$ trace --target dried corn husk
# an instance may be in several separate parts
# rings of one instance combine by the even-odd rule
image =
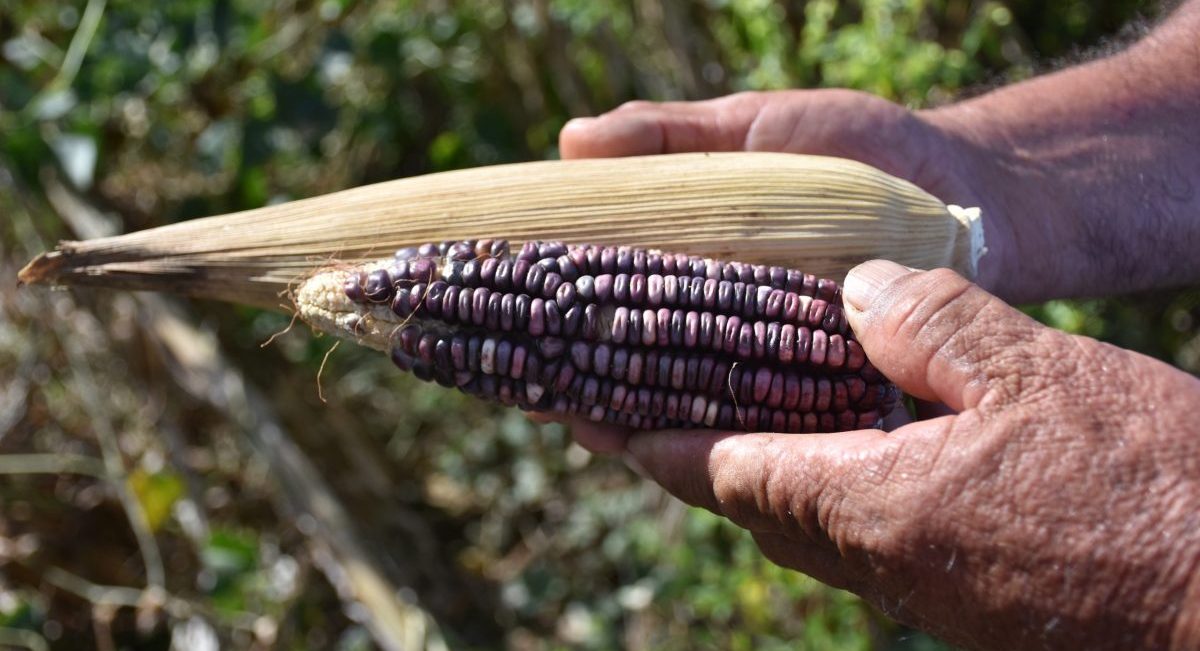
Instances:
[[[972,277],[983,248],[978,212],[949,207],[916,186],[861,163],[828,157],[765,153],[711,153],[594,160],[532,162],[453,171],[381,183],[299,201],[186,222],[113,237],[65,242],[31,262],[20,274],[20,281],[167,291],[272,308],[280,307],[282,294],[318,270],[335,264],[381,258],[398,248],[428,241],[503,237],[517,244],[529,239],[628,245],[757,263],[799,267],[809,273],[841,280],[851,266],[879,256],[918,268],[948,266]]]

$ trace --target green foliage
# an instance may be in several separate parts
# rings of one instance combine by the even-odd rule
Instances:
[[[45,614],[36,600],[36,595],[8,592],[0,602],[0,628],[15,629],[36,630],[44,620]]]
[[[248,585],[254,578],[253,573],[258,564],[258,552],[255,534],[248,532],[237,532],[229,530],[222,530],[211,533],[201,552],[202,566],[210,573],[211,593],[214,604],[219,608],[229,611],[236,611],[246,608]]]
[[[128,481],[146,516],[151,531],[157,531],[167,519],[173,506],[183,495],[185,490],[183,481],[175,472],[158,472],[152,473],[139,469],[130,476]]]
[[[799,51],[800,60],[805,66],[818,70],[823,85],[856,88],[914,105],[925,104],[930,90],[960,88],[969,80],[978,79],[984,70],[977,58],[983,48],[1001,39],[1011,21],[1008,9],[999,3],[984,3],[972,12],[955,47],[947,47],[926,37],[927,6],[925,2],[918,1],[899,3],[888,0],[868,0],[863,3],[861,22],[840,27],[835,23],[840,4],[832,0],[821,0],[807,4],[804,46]]]

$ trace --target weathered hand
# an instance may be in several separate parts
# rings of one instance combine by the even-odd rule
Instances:
[[[982,184],[978,177],[1002,174],[985,166],[987,162],[957,134],[958,122],[944,121],[932,114],[917,113],[863,92],[830,89],[743,93],[706,101],[657,103],[640,101],[627,103],[599,117],[574,119],[562,129],[559,142],[562,158],[593,158],[703,151],[769,151],[837,156],[861,161],[919,185],[947,203],[982,207],[989,253],[981,262],[979,282],[990,290],[1010,247],[1006,244],[1009,236],[996,198],[980,194],[980,188],[1003,189],[1007,184],[995,177]]]
[[[1149,37],[1123,53],[1013,85],[935,110],[911,111],[867,94],[843,90],[804,90],[739,94],[702,102],[630,103],[602,116],[572,121],[562,131],[559,144],[564,158],[622,156],[690,151],[757,150],[833,155],[859,160],[912,181],[948,203],[981,207],[988,252],[981,260],[976,283],[1013,303],[1079,296],[1095,296],[1191,284],[1200,280],[1200,256],[1194,255],[1200,240],[1200,192],[1195,191],[1200,148],[1196,146],[1195,114],[1200,98],[1200,50],[1195,49],[1195,35],[1200,25],[1200,0],[1191,0]]]
[[[912,396],[944,403],[956,412],[894,429],[817,436],[755,435],[696,431],[635,434],[585,423],[575,425],[576,440],[595,451],[621,452],[683,500],[711,509],[749,530],[774,561],[855,591],[899,619],[971,648],[1200,648],[1200,423],[1200,380],[1148,358],[1042,327],[974,285],[946,271],[914,272],[877,260],[853,272],[844,289],[850,323],[875,364]],[[916,183],[948,203],[981,206],[989,251],[981,261],[979,285],[1009,301],[1117,293],[1194,282],[1198,275],[1195,175],[1196,34],[1200,0],[1191,0],[1142,42],[1120,54],[1014,85],[935,111],[913,112],[865,94],[835,90],[750,93],[696,103],[631,103],[601,117],[570,122],[559,138],[563,158],[728,150],[764,150],[833,155],[860,160]]]
[[[852,271],[844,289],[848,316],[871,359],[910,395],[945,403],[959,413],[906,425],[890,433],[868,431],[812,436],[681,431],[634,434],[578,423],[575,436],[594,450],[625,450],[648,475],[684,501],[713,510],[751,531],[764,553],[774,561],[862,595],[890,615],[971,649],[1200,648],[1200,429],[1196,417],[1200,380],[1152,359],[1088,339],[1046,328],[949,271],[914,272],[889,262],[874,261]]]
[[[560,148],[563,158],[592,158],[702,151],[771,151],[838,156],[858,160],[910,180],[947,201],[976,206],[979,200],[961,174],[964,170],[951,159],[957,155],[955,145],[931,123],[898,105],[865,93],[834,89],[767,92],[746,92],[706,101],[657,103],[641,101],[629,102],[599,117],[574,119],[560,133]]]

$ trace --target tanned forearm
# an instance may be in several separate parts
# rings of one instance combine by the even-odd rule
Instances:
[[[991,255],[981,266],[981,282],[1009,300],[1028,301],[1057,297],[1093,296],[1200,282],[1200,0],[1192,0],[1181,6],[1148,36],[1119,54],[997,90],[978,98],[924,113],[925,118],[965,144],[963,165],[975,168],[970,176],[987,182],[993,208],[1002,212]]]

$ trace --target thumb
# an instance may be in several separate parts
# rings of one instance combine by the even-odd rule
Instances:
[[[847,319],[871,361],[904,391],[920,399],[940,401],[958,411],[973,408],[986,401],[1004,403],[1022,399],[1047,387],[1058,377],[1056,363],[1070,344],[1069,336],[1042,325],[948,269],[916,271],[886,260],[874,260],[855,267],[848,275],[843,290]]]

